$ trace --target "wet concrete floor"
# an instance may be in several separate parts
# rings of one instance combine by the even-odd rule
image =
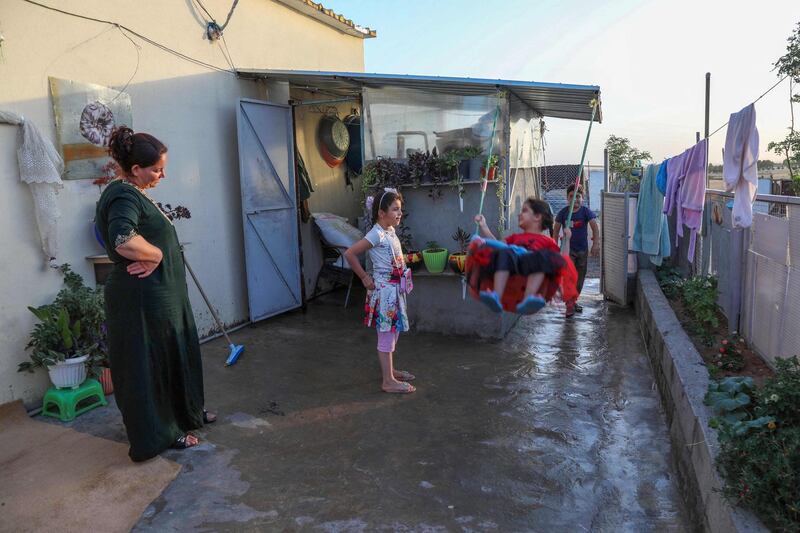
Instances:
[[[360,304],[342,310],[343,295],[338,292],[311,303],[306,314],[295,312],[234,332],[234,342],[246,344],[246,352],[234,367],[223,367],[228,348],[221,339],[203,345],[207,405],[219,412],[219,420],[198,433],[204,443],[188,451],[168,451],[165,456],[184,465],[181,474],[143,514],[134,531],[690,531],[673,471],[667,430],[633,311],[607,304],[597,294],[597,280],[589,280],[582,299],[586,311],[567,321],[558,307],[549,307],[534,317],[524,318],[504,341],[496,343],[430,334],[403,334],[398,345],[397,367],[417,374],[415,395],[391,395],[380,392],[374,332],[359,325]],[[114,407],[89,412],[71,424],[77,429],[117,440],[126,440],[118,412]]]

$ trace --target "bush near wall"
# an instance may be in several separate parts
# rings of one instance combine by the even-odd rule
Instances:
[[[716,461],[725,481],[724,493],[732,502],[750,509],[772,530],[781,532],[800,531],[800,360],[796,357],[776,360],[776,373],[764,385],[735,400],[744,404],[735,420],[726,421],[717,417],[714,424],[718,429],[721,449]],[[720,383],[714,381],[710,390]]]

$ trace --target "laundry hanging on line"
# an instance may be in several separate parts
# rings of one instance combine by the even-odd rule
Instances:
[[[632,250],[647,254],[651,263],[657,266],[661,265],[665,257],[669,257],[671,251],[668,221],[667,217],[663,212],[664,195],[658,187],[657,176],[666,175],[667,161],[660,164],[651,164],[646,167],[640,186],[637,208],[637,216],[634,231]]]
[[[723,177],[727,192],[734,191],[733,217],[733,226],[739,228],[751,227],[752,222],[752,206],[757,193],[758,177],[757,163],[759,154],[759,136],[756,124],[756,114],[754,104],[750,104],[738,112],[731,114],[728,125],[723,156]]]
[[[707,139],[703,139],[691,148],[684,151],[681,155],[671,158],[668,163],[667,174],[667,184],[663,212],[668,215],[676,214],[676,247],[680,242],[680,238],[684,237],[684,224],[690,231],[690,240],[688,252],[688,261],[693,261],[694,257],[697,233],[701,227],[705,197],[707,170]]]

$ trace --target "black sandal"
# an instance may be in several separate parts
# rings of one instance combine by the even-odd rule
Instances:
[[[203,409],[203,421],[205,424],[214,423],[217,419],[217,415],[210,413],[205,409]]]
[[[176,449],[181,450],[189,448],[195,446],[199,444],[199,440],[195,443],[191,445],[188,441],[189,436],[197,438],[193,434],[187,433],[177,438],[170,447],[172,449]]]

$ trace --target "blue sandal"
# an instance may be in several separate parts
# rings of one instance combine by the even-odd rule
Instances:
[[[480,301],[486,305],[491,310],[496,313],[501,313],[503,310],[501,302],[499,297],[497,293],[493,291],[482,291],[479,295]]]
[[[517,313],[526,315],[530,315],[534,314],[540,310],[544,307],[546,303],[544,299],[538,296],[527,296],[517,307]]]

